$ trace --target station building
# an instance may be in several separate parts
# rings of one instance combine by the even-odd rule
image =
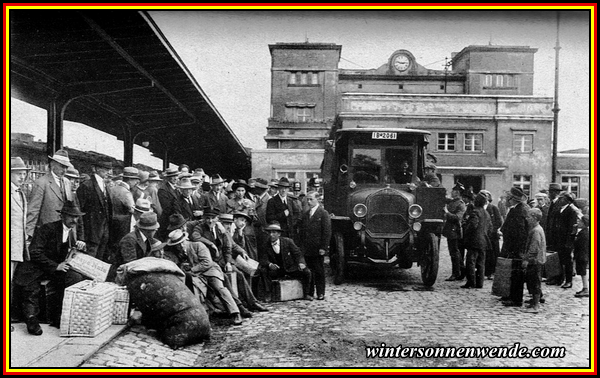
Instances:
[[[421,129],[431,132],[428,149],[429,157],[436,163],[443,187],[451,188],[457,180],[474,190],[488,189],[496,199],[511,186],[520,186],[529,196],[547,187],[551,180],[553,107],[553,98],[533,96],[534,58],[537,49],[526,46],[468,46],[452,55],[446,70],[430,70],[421,65],[411,51],[401,49],[390,53],[387,61],[377,68],[356,70],[338,68],[343,46],[329,43],[278,43],[269,45],[272,59],[271,74],[271,111],[265,138],[268,149],[253,149],[252,154],[253,177],[278,178],[284,176],[301,182],[304,189],[308,179],[319,174],[325,142],[337,128],[376,128],[387,127]],[[566,167],[558,172],[564,172],[566,189],[577,189],[577,195],[589,199],[589,161],[587,170],[570,168],[566,158],[558,161]]]

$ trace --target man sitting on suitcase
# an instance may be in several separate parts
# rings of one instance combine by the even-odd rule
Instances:
[[[263,246],[263,249],[259,255],[260,259],[260,264],[261,276],[266,282],[266,289],[270,291],[271,285],[271,280],[288,276],[301,279],[303,288],[304,299],[311,301],[314,299],[309,293],[311,277],[311,271],[307,266],[301,250],[295,244],[292,239],[281,236],[282,229],[278,221],[272,221],[264,230],[269,234],[269,238]]]
[[[39,306],[40,282],[49,278],[57,293],[55,300],[48,304],[50,325],[58,328],[60,324],[60,319],[65,288],[83,280],[83,276],[71,269],[66,259],[71,249],[84,250],[86,245],[83,241],[77,240],[76,229],[79,218],[84,215],[73,201],[66,201],[60,211],[61,215],[61,220],[43,225],[35,231],[30,247],[30,260],[19,265],[15,273],[14,283],[23,287],[23,302],[22,307],[24,316],[26,320],[28,333],[40,336],[43,332],[38,320]]]

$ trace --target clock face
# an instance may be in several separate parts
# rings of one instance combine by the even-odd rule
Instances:
[[[401,72],[406,71],[409,67],[410,65],[410,61],[407,55],[399,55],[394,58],[394,60],[393,64],[396,69]]]

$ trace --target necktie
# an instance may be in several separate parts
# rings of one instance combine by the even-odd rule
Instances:
[[[24,196],[22,191],[19,187],[18,189],[17,187],[16,192],[19,193],[19,196],[21,203],[22,208],[24,204]]]

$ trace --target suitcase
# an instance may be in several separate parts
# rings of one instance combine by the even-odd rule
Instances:
[[[296,279],[284,279],[280,280],[272,280],[272,301],[277,302],[294,300],[303,298],[303,289],[301,281]]]
[[[559,259],[557,252],[548,251],[546,258],[546,262],[544,265],[544,277],[548,280],[559,279],[563,276],[562,266]]]
[[[497,260],[496,270],[492,286],[492,294],[501,297],[510,297],[511,293],[511,287],[517,294],[519,284],[520,282],[521,290],[521,298],[522,300],[523,282],[524,277],[522,269],[522,259],[511,259],[499,257]],[[513,300],[518,300],[518,298],[514,298]]]

